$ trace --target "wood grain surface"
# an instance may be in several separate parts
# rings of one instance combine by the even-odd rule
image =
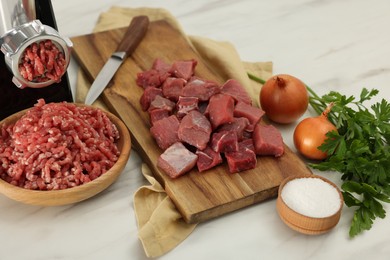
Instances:
[[[195,75],[222,83],[227,80],[216,73],[207,65],[191,47],[182,34],[173,28],[166,21],[159,21],[151,22],[149,29],[143,40],[135,51],[120,68],[107,88],[103,92],[103,99],[112,112],[117,114],[125,123],[131,132],[133,147],[152,170],[156,178],[164,187],[167,193],[173,201],[187,223],[195,223],[205,221],[253,204],[276,197],[278,188],[282,180],[288,176],[312,174],[302,160],[286,146],[286,152],[282,157],[278,158],[266,156],[258,156],[257,167],[252,170],[234,174],[230,174],[226,163],[206,172],[199,173],[196,169],[177,179],[171,179],[156,166],[157,160],[161,152],[149,132],[150,127],[148,114],[142,111],[139,100],[143,92],[142,88],[138,87],[135,82],[137,73],[150,68],[156,58],[161,58],[168,62],[184,59],[198,59]],[[122,28],[103,32],[80,36],[72,38],[75,57],[90,79],[94,79],[104,64],[121,40],[126,28]]]

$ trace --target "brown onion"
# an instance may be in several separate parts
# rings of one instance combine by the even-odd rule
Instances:
[[[322,160],[327,157],[327,153],[323,152],[317,148],[322,145],[326,139],[326,133],[333,131],[337,131],[337,128],[329,121],[327,117],[333,105],[332,102],[325,110],[322,114],[316,117],[310,117],[303,120],[296,126],[293,137],[295,146],[298,151],[304,156],[309,159],[318,160]]]
[[[280,74],[274,76],[265,82],[260,92],[260,104],[269,119],[275,122],[285,124],[291,123],[295,121],[303,115],[307,109],[309,100],[309,96],[306,87],[302,81],[295,77],[287,74]]]

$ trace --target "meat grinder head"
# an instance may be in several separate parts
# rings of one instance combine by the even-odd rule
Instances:
[[[47,25],[44,25],[36,16],[36,6],[34,0],[0,0],[0,18],[3,22],[0,26],[0,40],[1,50],[4,54],[5,63],[13,75],[12,81],[18,88],[43,88],[57,82],[65,73],[70,61],[72,43],[69,38],[61,36],[57,30]],[[25,56],[25,52],[34,45],[38,47],[40,42],[50,41],[57,49],[62,56],[62,69],[57,69],[57,73],[60,73],[56,79],[46,77],[40,80],[28,78],[22,72],[22,68],[26,73],[26,68],[23,68],[23,61]],[[31,74],[35,72],[28,71],[41,64],[32,62],[27,68],[27,73]],[[45,68],[40,70],[47,70],[46,66]]]

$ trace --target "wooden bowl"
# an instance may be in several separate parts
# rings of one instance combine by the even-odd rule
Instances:
[[[316,235],[328,232],[338,224],[341,215],[341,211],[343,206],[343,198],[341,192],[337,186],[333,183],[325,178],[315,175],[309,175],[307,176],[303,176],[297,177],[291,176],[283,180],[280,186],[279,185],[278,196],[276,206],[280,217],[285,224],[294,230],[304,234],[311,235]],[[318,178],[324,181],[329,184],[335,188],[339,196],[340,200],[340,204],[338,210],[334,214],[324,217],[311,217],[300,213],[296,211],[291,208],[283,201],[282,197],[282,193],[283,189],[287,183],[291,181],[300,178]]]
[[[111,185],[119,176],[123,170],[129,158],[131,149],[131,140],[129,132],[124,123],[117,117],[111,113],[105,111],[110,120],[117,126],[120,136],[117,144],[120,151],[119,157],[116,163],[106,172],[94,180],[76,187],[60,190],[50,190],[46,191],[32,190],[18,187],[0,179],[0,193],[16,201],[31,205],[48,206],[57,206],[75,203],[85,200],[99,193]],[[14,114],[6,118],[0,122],[0,127],[5,124],[9,124],[15,122],[27,112],[28,109]],[[86,106],[81,104],[75,104],[78,106]]]

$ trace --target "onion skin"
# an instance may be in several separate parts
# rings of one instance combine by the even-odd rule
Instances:
[[[333,131],[337,131],[337,128],[328,120],[327,115],[334,104],[330,104],[324,112],[320,115],[316,117],[310,117],[303,120],[296,126],[293,137],[295,147],[303,156],[309,159],[316,160],[322,160],[328,157],[328,154],[318,149],[318,147],[322,145],[326,139],[326,133]]]
[[[268,118],[276,123],[287,124],[294,122],[304,114],[307,109],[309,101],[309,97],[308,92],[304,83],[296,77],[286,74],[280,74],[274,76],[265,82],[260,92],[260,104],[263,110],[265,111]]]

